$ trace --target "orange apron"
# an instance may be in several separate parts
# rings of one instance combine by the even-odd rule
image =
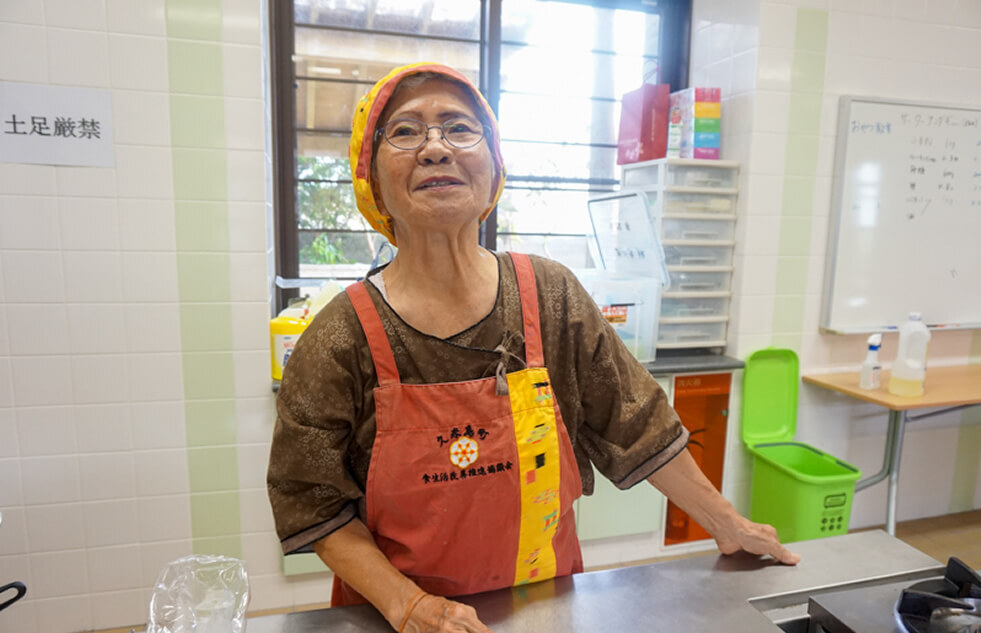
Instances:
[[[527,367],[507,375],[508,395],[497,395],[496,377],[459,382],[418,385],[401,383],[387,335],[363,282],[349,286],[347,291],[366,335],[380,385],[374,390],[377,426],[366,486],[367,525],[377,544],[393,565],[427,592],[443,596],[463,595],[527,583],[582,571],[582,558],[575,529],[573,501],[581,495],[581,483],[572,446],[550,387],[542,349],[536,282],[528,256],[512,253],[521,301]],[[335,576],[331,606],[365,603],[364,598]]]

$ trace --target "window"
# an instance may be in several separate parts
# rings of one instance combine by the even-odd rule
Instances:
[[[470,76],[498,113],[508,182],[497,209],[484,224],[480,240],[487,248],[545,254],[575,268],[587,264],[588,197],[617,189],[616,142],[621,94],[639,86],[646,76],[658,76],[674,90],[686,86],[690,0],[541,0],[295,0],[272,3],[275,151],[277,194],[277,275],[280,307],[300,288],[314,289],[323,279],[353,280],[362,277],[384,249],[384,238],[366,226],[355,206],[347,153],[353,109],[358,99],[392,67],[417,61],[443,62]]]

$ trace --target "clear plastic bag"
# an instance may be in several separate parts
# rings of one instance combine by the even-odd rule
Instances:
[[[248,577],[244,561],[224,556],[193,555],[178,559],[168,564],[161,572],[154,587],[150,601],[147,633],[244,633],[246,626],[245,617],[249,596]]]

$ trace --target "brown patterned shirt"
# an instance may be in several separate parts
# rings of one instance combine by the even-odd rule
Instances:
[[[310,551],[313,543],[365,512],[364,493],[376,427],[373,391],[377,384],[373,362],[363,330],[346,293],[340,293],[317,316],[299,340],[289,360],[277,398],[277,416],[267,477],[268,490],[278,534],[285,553]],[[623,490],[645,479],[680,452],[689,437],[656,381],[631,355],[575,276],[559,263],[531,255],[537,283],[544,357],[556,398],[576,456],[585,494],[593,490],[593,467]],[[494,376],[499,362],[506,362],[508,372],[522,369],[521,361],[493,350],[503,343],[511,355],[524,359],[520,299],[512,261],[504,254],[498,254],[500,270],[497,301],[492,311],[475,325],[444,340],[421,333],[402,321],[371,283],[367,287],[388,335],[402,382],[416,384],[463,381]]]

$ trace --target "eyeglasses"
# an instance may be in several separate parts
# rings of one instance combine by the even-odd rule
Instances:
[[[392,120],[377,130],[376,136],[381,135],[394,147],[404,150],[413,150],[419,148],[427,142],[430,129],[439,129],[441,133],[441,138],[453,147],[464,149],[476,145],[484,136],[486,128],[478,121],[469,117],[457,117],[448,120],[440,125],[428,125],[424,122],[413,118],[401,118]]]

